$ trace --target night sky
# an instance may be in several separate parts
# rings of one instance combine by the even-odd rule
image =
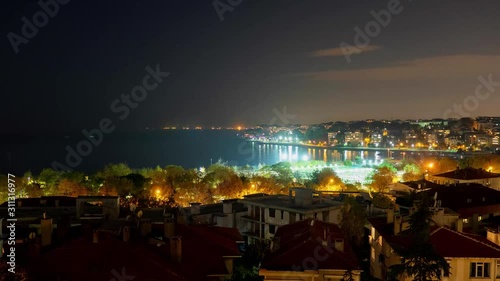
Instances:
[[[341,41],[354,46],[355,26],[363,29],[374,18],[370,11],[388,10],[388,1],[314,1],[242,0],[240,4],[225,12],[221,21],[212,1],[192,0],[170,1],[92,1],[72,0],[63,5],[59,3],[59,9],[27,44],[19,44],[17,55],[9,40],[9,31],[22,36],[23,16],[32,21],[34,14],[41,9],[36,1],[19,1],[2,2],[0,39],[2,73],[0,83],[2,92],[0,133],[77,131],[98,127],[99,121],[107,117],[116,121],[117,130],[132,130],[169,125],[241,125],[267,124],[275,115],[273,108],[282,111],[286,105],[288,113],[295,115],[294,123],[316,123],[341,120],[442,117],[445,111],[474,93],[480,76],[492,75],[494,81],[500,81],[500,1],[444,1],[402,0],[399,6],[402,10],[391,19],[359,54],[351,56],[349,64],[339,48]],[[111,109],[112,102],[142,83],[147,66],[157,66],[171,74],[122,120]],[[500,87],[470,115],[500,115]],[[237,0],[218,0],[222,4],[238,4]]]

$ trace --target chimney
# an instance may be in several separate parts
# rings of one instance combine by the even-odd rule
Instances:
[[[402,225],[402,216],[400,215],[395,215],[394,218],[394,224],[393,228],[394,232],[394,235],[398,235],[401,231]]]
[[[165,218],[164,225],[164,234],[165,238],[170,238],[175,236],[175,222],[173,218]]]
[[[463,223],[462,219],[459,218],[459,220],[458,218],[455,224],[455,227],[457,232],[463,232]]]
[[[300,206],[307,206],[312,205],[313,193],[311,189],[302,188],[299,188],[295,189],[295,204],[296,204]]]
[[[92,237],[93,237],[92,239],[93,243],[98,243],[99,241],[99,231],[100,230],[97,229],[93,230]]]
[[[48,246],[51,245],[52,235],[52,230],[53,220],[46,217],[46,213],[44,213],[40,223],[41,232],[42,240],[42,247]]]
[[[497,228],[497,230],[489,229],[487,229],[487,239],[492,242],[496,244],[496,245],[500,245],[500,233]]]
[[[387,224],[393,223],[394,221],[394,209],[386,209],[387,217]]]
[[[437,208],[435,211],[433,218],[433,221],[439,226],[443,226],[444,224],[444,208]]]
[[[343,252],[344,250],[344,240],[342,239],[335,239],[334,244],[336,250]]]
[[[180,236],[175,236],[170,238],[170,256],[172,261],[175,262],[180,263],[182,259],[182,240]]]
[[[237,201],[236,199],[229,199],[227,200],[223,200],[223,213],[226,214],[231,214],[233,211],[233,203]]]
[[[194,203],[190,203],[191,207],[191,215],[196,215],[200,214],[200,207],[201,203],[195,202]]]
[[[140,220],[141,224],[141,234],[142,236],[146,236],[150,234],[152,230],[152,226],[151,219],[142,219]]]

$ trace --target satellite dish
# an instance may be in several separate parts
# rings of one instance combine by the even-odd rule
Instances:
[[[137,217],[140,218],[143,216],[143,212],[141,209],[139,212],[138,210]]]
[[[130,206],[130,210],[133,212],[136,210],[137,206],[135,204],[131,204]]]
[[[37,235],[33,232],[32,231],[29,235],[29,239],[34,239],[36,236]]]

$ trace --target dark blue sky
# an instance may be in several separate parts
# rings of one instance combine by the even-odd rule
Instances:
[[[212,1],[92,1],[72,0],[60,7],[56,15],[26,44],[20,44],[17,55],[8,39],[9,31],[21,36],[22,16],[32,20],[34,14],[42,8],[34,1],[10,1],[1,11],[1,61],[3,73],[0,83],[2,93],[1,132],[75,131],[96,128],[102,118],[110,117],[120,130],[142,129],[146,126],[181,125],[225,125],[267,123],[275,116],[273,109],[281,111],[286,105],[288,113],[296,116],[291,122],[306,123],[373,118],[421,118],[440,117],[455,104],[462,104],[470,95],[474,95],[479,76],[492,75],[494,81],[500,81],[500,1],[444,1],[402,0],[399,5],[401,12],[393,15],[387,26],[382,27],[360,54],[351,56],[351,63],[347,62],[339,48],[342,41],[354,46],[355,26],[364,30],[367,23],[374,20],[371,11],[387,10],[388,1],[315,1],[243,0],[220,20]],[[157,66],[171,74],[121,121],[110,108],[113,101],[142,83],[148,65]],[[500,87],[470,111],[470,115],[499,115],[500,91]]]

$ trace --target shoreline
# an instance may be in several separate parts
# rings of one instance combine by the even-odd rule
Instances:
[[[252,143],[264,144],[277,145],[290,146],[310,148],[317,148],[331,150],[338,150],[342,151],[347,150],[354,150],[361,151],[366,150],[379,151],[402,152],[400,153],[409,152],[416,152],[427,153],[434,154],[432,153],[441,154],[462,155],[456,151],[448,150],[437,150],[421,149],[409,148],[405,149],[397,148],[387,148],[365,147],[356,147],[334,146],[323,146],[311,144],[292,143],[286,142],[270,142],[266,141],[245,139],[245,141]],[[463,152],[463,155],[469,155],[488,154],[492,152],[478,151],[476,152]]]

